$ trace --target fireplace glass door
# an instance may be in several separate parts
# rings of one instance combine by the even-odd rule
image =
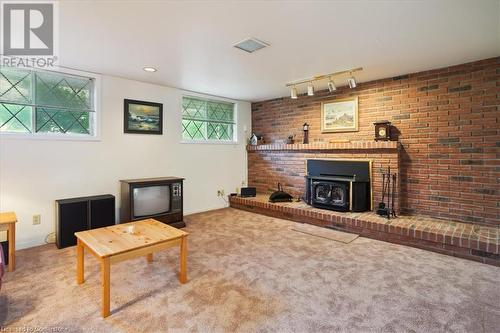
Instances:
[[[349,210],[349,182],[319,181],[313,181],[311,185],[312,185],[312,202],[313,206],[317,206],[322,208],[326,208],[334,210],[345,211]]]

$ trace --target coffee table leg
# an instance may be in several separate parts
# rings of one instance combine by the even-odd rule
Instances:
[[[185,283],[187,282],[187,236],[186,238],[185,236],[181,238],[180,251],[180,273],[179,277],[180,283],[184,284]]]
[[[84,246],[81,240],[77,238],[77,284],[82,284],[84,281]]]
[[[102,317],[104,318],[110,315],[110,264],[109,257],[101,259],[102,288],[102,311],[101,309]]]
[[[148,262],[152,262],[153,260],[153,253],[151,253],[147,255],[147,260]]]
[[[11,272],[15,270],[15,223],[10,223],[9,227],[8,228],[8,233],[9,253],[9,260],[8,271]]]

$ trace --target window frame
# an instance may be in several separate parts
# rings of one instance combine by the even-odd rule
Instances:
[[[93,129],[93,133],[89,134],[67,133],[32,133],[0,132],[0,140],[5,139],[17,139],[40,140],[46,140],[81,141],[100,141],[101,107],[101,82],[102,78],[100,74],[60,67],[56,70],[52,70],[42,69],[35,67],[26,68],[22,67],[21,70],[27,70],[52,74],[57,74],[69,76],[80,77],[91,79],[94,81],[93,101],[95,112],[91,125]],[[36,127],[36,107],[33,107],[32,120]],[[31,83],[32,96],[35,96],[35,88],[36,82]],[[13,69],[17,69],[14,66]]]
[[[180,100],[179,107],[180,105],[180,119],[179,123],[180,127],[180,143],[185,144],[201,144],[224,145],[239,145],[238,130],[238,103],[235,101],[230,99],[219,97],[213,97],[200,94],[192,93],[191,92],[188,94],[182,94]],[[229,103],[233,104],[233,115],[234,119],[233,130],[233,139],[225,141],[226,140],[216,140],[212,139],[198,140],[194,140],[184,139],[183,134],[182,122],[183,120],[183,98],[190,98],[199,99],[207,102],[224,103]]]

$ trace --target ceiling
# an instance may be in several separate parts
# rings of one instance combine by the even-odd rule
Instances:
[[[362,66],[364,70],[355,76],[362,82],[493,57],[500,55],[500,0],[494,0],[429,0],[425,1],[250,1],[243,2],[229,1],[61,1],[60,6],[60,65],[69,67],[148,82],[240,100],[255,101],[288,95],[287,82],[316,75]],[[272,45],[252,54],[236,49],[231,45],[247,37],[255,37]],[[159,70],[155,73],[145,73],[142,66],[153,66]],[[338,79],[337,85],[345,84],[345,80]]]

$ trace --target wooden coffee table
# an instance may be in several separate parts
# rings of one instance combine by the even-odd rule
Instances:
[[[146,256],[148,262],[153,261],[153,253],[174,246],[180,245],[180,270],[179,279],[181,283],[187,283],[187,270],[186,266],[187,252],[187,239],[188,233],[160,222],[153,219],[147,219],[145,220],[122,224],[96,229],[78,232],[74,233],[77,238],[77,283],[81,285],[84,281],[84,249],[87,248],[99,260],[101,265],[102,285],[102,307],[101,312],[103,317],[109,316],[110,312],[110,264],[142,256]],[[130,225],[134,228],[133,233],[130,233]]]
[[[17,222],[17,218],[15,212],[5,212],[0,214],[0,231],[7,231],[8,242],[9,248],[9,258],[8,271],[10,272],[14,271],[15,267],[15,229],[16,229],[15,225]]]

